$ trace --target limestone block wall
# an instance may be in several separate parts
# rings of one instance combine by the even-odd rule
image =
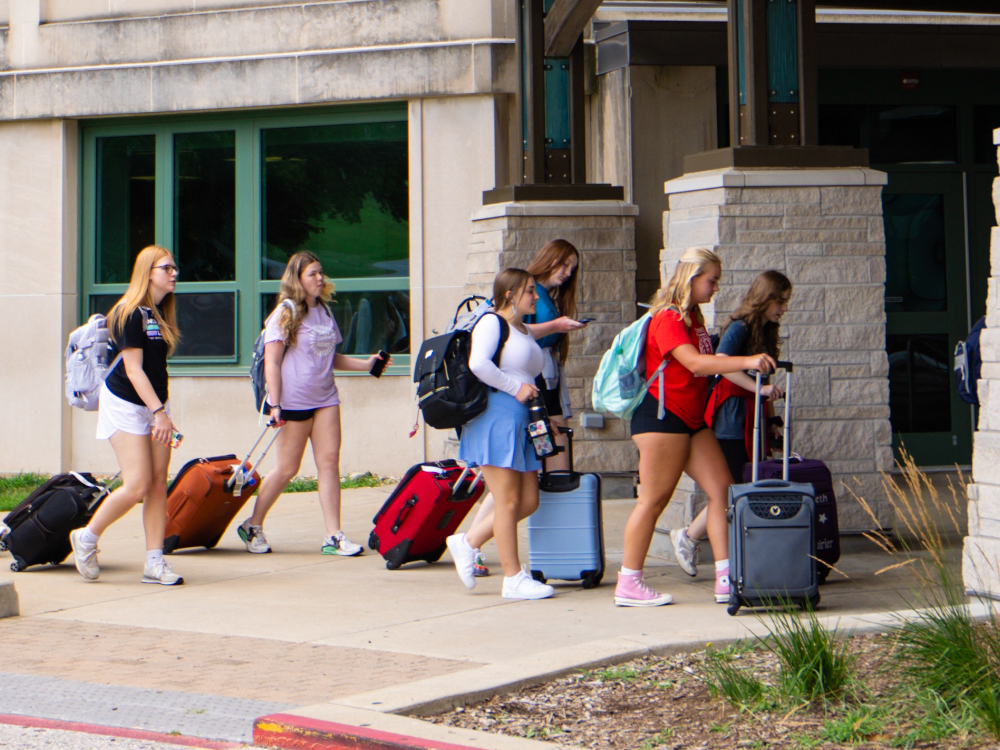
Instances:
[[[709,326],[721,329],[756,275],[769,268],[784,272],[795,286],[790,308],[783,321],[783,358],[794,362],[792,413],[793,451],[825,461],[833,471],[842,531],[873,528],[875,523],[847,493],[847,486],[868,500],[884,528],[893,526],[892,510],[884,501],[879,472],[893,468],[889,416],[888,363],[885,351],[885,248],[880,195],[886,174],[862,169],[814,170],[727,170],[691,174],[666,183],[670,209],[664,213],[663,279],[668,279],[686,248],[705,245],[720,255],[724,265],[719,294],[703,309]],[[694,486],[686,477],[660,525],[669,529],[688,522],[699,506]]]
[[[1000,227],[993,227],[991,241],[991,277],[989,281],[987,304],[987,326],[981,335],[982,374],[978,387],[980,406],[978,430],[974,435],[973,454],[973,482],[968,489],[968,536],[964,541],[963,576],[967,590],[1000,599],[1000,295],[1000,277]],[[995,178],[993,195],[997,216],[1000,221],[1000,178]],[[994,131],[994,143],[1000,145],[1000,128]]]
[[[576,467],[582,471],[620,472],[634,470],[637,464],[637,454],[623,421],[606,416],[604,429],[579,429],[578,418],[581,412],[591,410],[590,397],[592,380],[602,356],[616,334],[635,319],[635,218],[639,210],[630,204],[613,201],[587,202],[509,203],[486,206],[474,214],[468,265],[467,293],[491,296],[493,280],[500,270],[510,267],[526,267],[536,252],[550,240],[561,238],[573,243],[581,252],[581,269],[577,292],[579,316],[596,319],[582,330],[571,335],[567,375],[574,416]]]

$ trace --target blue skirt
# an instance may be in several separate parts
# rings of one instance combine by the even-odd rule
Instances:
[[[527,433],[528,421],[528,407],[506,393],[490,390],[488,398],[487,410],[463,426],[461,435],[458,458],[471,466],[488,466],[512,469],[521,472],[539,471],[543,466],[535,454]]]

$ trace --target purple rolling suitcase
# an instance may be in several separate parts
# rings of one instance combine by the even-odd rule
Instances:
[[[824,583],[832,567],[840,558],[839,526],[836,501],[831,472],[822,461],[814,459],[806,459],[793,452],[789,458],[789,482],[812,484],[815,492],[815,506],[816,522],[815,526],[816,556],[821,562],[817,565],[817,576],[820,583]],[[782,478],[782,460],[770,460],[759,463],[759,480]],[[752,471],[752,464],[747,464],[744,469],[744,482],[750,482]]]

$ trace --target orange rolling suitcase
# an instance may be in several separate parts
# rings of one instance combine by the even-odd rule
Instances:
[[[184,465],[168,488],[167,507],[167,521],[163,552],[168,554],[179,548],[196,547],[214,548],[239,511],[259,487],[260,478],[256,470],[266,455],[280,430],[275,430],[256,463],[251,465],[250,458],[270,428],[268,424],[241,463],[235,454],[193,460]]]

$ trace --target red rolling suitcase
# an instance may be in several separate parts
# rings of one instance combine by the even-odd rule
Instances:
[[[167,555],[177,549],[202,546],[206,548],[214,548],[239,511],[259,487],[260,479],[256,469],[263,460],[280,430],[276,430],[255,464],[250,465],[250,458],[270,428],[268,424],[241,463],[235,454],[193,460],[184,465],[168,488],[167,507],[167,521],[163,550]]]
[[[480,473],[463,467],[454,460],[417,464],[410,469],[373,519],[375,526],[369,537],[368,546],[382,555],[389,570],[394,570],[407,563],[420,560],[430,563],[437,561],[446,550],[446,538],[453,534],[486,489]]]

